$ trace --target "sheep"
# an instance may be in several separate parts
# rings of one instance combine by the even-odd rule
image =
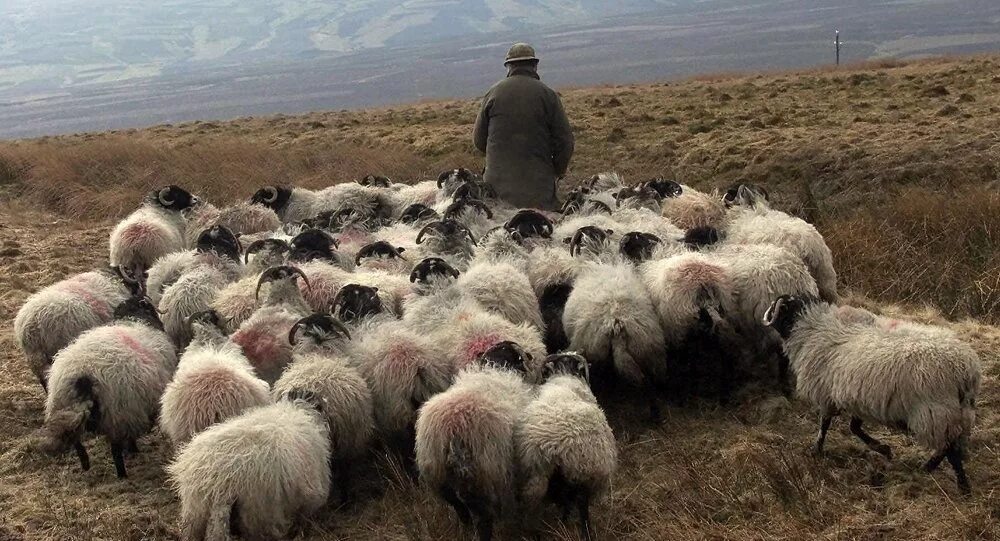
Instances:
[[[171,484],[181,499],[180,537],[189,540],[216,540],[231,539],[231,533],[249,539],[284,539],[298,518],[313,514],[325,504],[330,492],[330,431],[321,400],[304,392],[292,391],[275,404],[249,410],[240,416],[210,427],[193,438],[167,468]]]
[[[168,253],[160,258],[148,269],[145,285],[145,289],[153,304],[158,306],[164,291],[189,269],[197,264],[199,252],[193,249]]]
[[[410,272],[411,264],[403,255],[407,248],[394,246],[386,241],[379,240],[362,247],[355,256],[355,268],[361,270],[380,270],[385,272],[402,274]]]
[[[257,292],[265,283],[272,283],[262,306],[247,319],[231,337],[231,341],[239,346],[254,368],[257,376],[271,384],[278,379],[282,371],[292,360],[292,349],[287,339],[288,332],[298,320],[313,312],[303,299],[296,283],[296,278],[301,276],[309,287],[309,282],[302,270],[295,267],[281,266],[266,270],[259,278]]]
[[[276,238],[270,238],[266,239],[262,239],[252,242],[246,249],[244,254],[245,272],[257,274],[271,267],[284,263],[286,254],[290,251],[290,247],[286,241]],[[251,265],[250,255],[254,257]]]
[[[824,239],[814,226],[801,219],[768,207],[764,198],[751,193],[753,189],[744,187],[742,196],[737,196],[736,202],[742,201],[753,201],[752,206],[734,206],[729,210],[726,231],[726,241],[731,244],[773,244],[785,248],[802,259],[805,263],[816,282],[823,300],[834,304],[838,300],[836,271],[834,267],[832,254]]]
[[[187,218],[187,229],[186,236],[187,246],[194,247],[197,241],[197,236],[204,230],[216,225],[224,226],[231,230],[236,236],[250,235],[278,230],[281,225],[281,221],[273,210],[261,204],[242,202],[220,209],[208,203],[203,202],[192,209]]]
[[[239,244],[232,232],[224,226],[213,226],[202,233],[197,241],[199,251],[205,251],[194,266],[190,268],[163,292],[158,308],[163,317],[163,323],[167,333],[178,347],[183,349],[191,339],[190,328],[187,320],[193,314],[209,309],[216,296],[229,284],[241,276],[243,269],[240,261]]]
[[[514,499],[514,475],[516,460],[513,436],[518,415],[530,402],[532,387],[524,381],[525,365],[529,356],[516,344],[504,341],[485,351],[477,364],[469,366],[459,373],[449,389],[431,398],[420,408],[416,423],[416,460],[421,482],[453,508],[463,524],[470,525],[475,518],[480,540],[491,540],[494,521],[497,515],[509,509]]]
[[[289,341],[295,349],[294,359],[274,384],[272,394],[277,397],[297,389],[307,391],[322,399],[331,430],[331,471],[340,489],[341,503],[346,503],[350,492],[350,469],[365,453],[374,431],[374,416],[372,396],[367,383],[346,355],[340,353],[341,345],[327,343],[350,339],[350,332],[330,314],[316,314],[298,321],[289,333]],[[296,344],[301,335],[305,340]],[[300,327],[304,332],[297,332]]]
[[[554,232],[554,226],[552,221],[543,214],[538,211],[531,209],[524,209],[519,211],[503,225],[504,229],[517,233],[521,239],[527,239],[533,237],[539,237],[544,239],[551,238]]]
[[[466,264],[473,254],[473,247],[476,243],[476,239],[468,228],[461,223],[453,220],[444,219],[426,224],[419,232],[416,238],[416,242],[420,247],[420,251],[422,255],[452,256],[459,263]]]
[[[181,212],[197,204],[199,200],[184,189],[174,185],[170,185],[151,192],[147,195],[141,207],[117,224],[110,234],[110,265],[126,268],[130,274],[145,284],[145,272],[154,264],[157,259],[169,253],[183,250],[185,246],[184,236],[185,224]]]
[[[431,257],[420,261],[413,269],[409,278],[414,285],[414,294],[407,298],[403,305],[403,321],[411,328],[418,332],[425,333],[433,332],[449,321],[458,311],[463,298],[460,291],[452,286],[455,280],[460,276],[460,272],[443,259]]]
[[[607,492],[617,467],[617,450],[614,435],[603,412],[589,386],[589,372],[586,358],[571,352],[549,356],[542,365],[546,380],[538,390],[538,394],[520,414],[514,433],[518,462],[521,504],[526,509],[538,509],[547,496],[561,508],[565,518],[575,506],[579,516],[581,538],[591,540],[589,521],[590,502],[599,499]]]
[[[438,196],[439,201],[447,198],[451,198],[457,189],[461,186],[467,183],[472,183],[481,182],[481,178],[472,171],[465,168],[458,168],[444,171],[439,175],[436,181],[436,185],[439,191]]]
[[[350,283],[344,286],[339,290],[330,307],[330,313],[345,323],[359,325],[372,318],[376,318],[384,314],[391,318],[395,318],[387,309],[387,304],[380,293],[382,293],[378,288],[354,283]]]
[[[630,265],[623,263],[591,263],[581,273],[574,283],[574,287],[566,302],[563,314],[563,324],[571,349],[579,352],[594,363],[598,373],[618,376],[633,386],[651,388],[663,381],[666,369],[664,342],[664,333],[647,290],[635,269]],[[654,420],[659,418],[659,409],[654,396],[650,396],[650,412]]]
[[[287,257],[289,262],[303,263],[318,259],[324,260],[340,267],[347,271],[352,271],[354,267],[350,258],[336,251],[339,246],[338,241],[322,230],[316,229],[307,229],[298,234],[289,242],[290,250]]]
[[[392,188],[394,185],[392,180],[386,176],[369,174],[362,178],[357,180],[357,183],[363,186],[366,186],[382,188]]]
[[[403,322],[389,322],[378,327],[378,332],[365,334],[352,350],[351,355],[372,392],[376,427],[383,441],[391,448],[398,452],[408,465],[412,464],[414,449],[414,428],[419,407],[433,396],[448,388],[455,373],[454,365],[447,356],[446,350],[432,336],[415,331]]]
[[[529,361],[536,359],[540,362],[546,354],[546,348],[539,329],[529,324],[514,324],[498,314],[485,311],[479,303],[473,300],[463,299],[458,302],[452,310],[447,311],[448,317],[435,332],[436,337],[446,349],[448,357],[454,361],[455,370],[460,370],[472,363],[487,350],[501,342],[513,342],[519,344],[529,355]],[[527,367],[530,381],[537,381],[540,377],[540,365],[530,363]]]
[[[426,205],[419,203],[415,203],[406,207],[400,214],[398,218],[399,222],[410,225],[422,225],[428,222],[440,219],[440,214],[436,211]]]
[[[963,466],[963,458],[975,419],[975,402],[981,383],[981,362],[975,351],[947,329],[906,322],[885,325],[860,323],[839,317],[837,307],[815,298],[783,295],[775,300],[765,313],[764,322],[779,333],[797,383],[797,393],[820,410],[820,429],[813,451],[821,453],[832,418],[843,413],[851,416],[850,431],[874,451],[891,458],[891,449],[863,431],[862,422],[869,421],[906,429],[919,444],[934,452],[924,467],[929,472],[935,470],[946,457],[956,474],[958,489],[967,495],[972,491]]]
[[[527,323],[540,330],[545,329],[537,298],[526,274],[520,271],[514,264],[504,261],[494,263],[484,262],[471,265],[466,272],[459,277],[455,285],[466,298],[474,299],[486,310],[500,315],[515,324]]]
[[[676,227],[686,230],[698,227],[708,226],[720,229],[726,226],[726,208],[715,198],[686,185],[680,185],[682,193],[669,197],[663,197],[661,212],[663,217]]]
[[[479,239],[474,260],[471,264],[479,262],[499,262],[504,261],[513,264],[523,271],[531,250],[542,245],[530,242],[526,243],[524,238],[516,231],[510,231],[501,226],[497,226],[484,234]]]
[[[219,328],[218,314],[213,311],[195,313],[189,319],[193,339],[180,358],[177,371],[165,390],[160,400],[161,408],[158,425],[177,449],[197,434],[212,425],[239,415],[249,409],[271,403],[268,384],[254,375],[253,368],[237,346],[229,341]]]
[[[662,197],[658,191],[652,187],[640,184],[634,186],[622,188],[614,194],[616,205],[616,209],[646,209],[656,213],[660,213]]]
[[[461,199],[457,199],[448,206],[441,215],[444,220],[453,220],[466,226],[472,233],[476,237],[480,237],[495,226],[494,214],[490,207],[480,200],[471,198],[465,198]]]
[[[249,203],[262,205],[274,211],[283,223],[294,223],[303,221],[316,215],[318,211],[314,210],[317,199],[317,192],[300,188],[293,188],[286,186],[266,186],[256,191]]]
[[[52,363],[53,356],[85,331],[111,321],[115,307],[140,290],[139,282],[119,268],[109,268],[75,275],[47,287],[31,295],[15,315],[13,326],[14,342],[24,354],[29,367],[44,389],[47,388],[47,372]]]
[[[135,440],[153,428],[158,410],[159,399],[176,366],[177,360],[175,349],[162,329],[152,303],[145,297],[136,296],[128,299],[115,308],[115,322],[85,332],[55,356],[49,375],[49,391],[45,405],[45,425],[35,434],[35,448],[50,454],[60,454],[73,447],[85,472],[90,466],[89,456],[80,439],[86,430],[106,436],[109,442],[118,478],[128,477],[123,457],[126,447],[134,449]]]

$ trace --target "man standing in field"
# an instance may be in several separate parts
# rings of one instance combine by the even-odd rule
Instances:
[[[538,60],[532,47],[527,44],[519,43],[512,46],[506,56],[507,77],[492,87],[485,96],[475,125],[474,142],[479,150],[486,153],[485,181],[495,188],[502,199],[516,206],[552,210],[558,210],[557,179],[564,177],[574,149],[574,138],[561,102],[556,92],[541,82],[537,72]]]

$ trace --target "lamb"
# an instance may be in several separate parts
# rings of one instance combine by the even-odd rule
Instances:
[[[183,250],[185,245],[184,237],[185,223],[181,212],[186,210],[197,204],[199,200],[184,189],[177,186],[171,185],[150,192],[146,197],[142,206],[116,225],[110,235],[110,265],[127,269],[130,275],[145,283],[145,272],[154,264],[157,259],[169,253]]]
[[[295,323],[312,312],[303,299],[295,280],[301,276],[308,286],[309,282],[302,270],[294,267],[282,266],[266,270],[259,279],[257,292],[265,283],[272,283],[263,304],[230,338],[232,342],[240,346],[259,377],[270,384],[276,381],[285,367],[292,361],[292,349],[287,339],[288,333]]]
[[[275,404],[249,410],[242,415],[211,427],[195,436],[167,468],[171,483],[181,499],[180,537],[189,540],[216,540],[231,539],[231,533],[250,539],[284,539],[298,518],[315,513],[326,503],[330,490],[330,431],[320,398],[295,390]]]
[[[617,376],[636,387],[651,388],[663,381],[666,373],[664,332],[649,293],[632,266],[624,263],[591,263],[580,273],[566,302],[563,314],[563,324],[571,348],[595,363],[595,368],[601,377]],[[650,411],[654,419],[659,419],[659,409],[654,396],[650,396]]]
[[[574,352],[548,356],[543,366],[546,382],[538,389],[538,396],[521,412],[514,435],[519,467],[521,504],[528,509],[539,509],[547,497],[562,509],[565,518],[575,506],[579,516],[581,538],[590,540],[589,513],[590,502],[600,498],[607,492],[617,467],[617,450],[613,433],[589,386],[589,372],[587,360]]]
[[[843,413],[851,416],[850,431],[873,450],[890,459],[892,455],[890,448],[867,434],[862,427],[864,420],[905,429],[920,444],[934,453],[924,467],[929,472],[934,471],[946,457],[955,472],[959,490],[967,496],[972,491],[963,466],[963,458],[975,419],[975,401],[981,384],[981,362],[974,350],[947,329],[899,321],[891,325],[868,324],[840,317],[838,308],[816,298],[782,295],[775,300],[765,313],[764,322],[780,334],[797,383],[797,393],[820,410],[820,428],[814,450],[821,453],[832,418]]]
[[[253,368],[238,347],[227,340],[219,327],[219,315],[212,310],[192,315],[189,319],[193,339],[181,357],[176,374],[167,386],[160,400],[162,406],[158,424],[176,448],[180,448],[194,436],[212,425],[237,416],[249,409],[271,403],[268,384],[254,375]]]
[[[331,469],[339,486],[342,504],[348,500],[350,483],[350,470],[365,453],[374,431],[373,401],[370,389],[349,358],[341,353],[340,340],[350,340],[350,332],[330,314],[316,314],[298,321],[290,332],[289,339],[296,351],[294,360],[284,371],[273,387],[272,393],[276,398],[297,389],[307,391],[322,399],[324,404],[323,413],[327,416],[332,439],[331,454]],[[300,335],[305,339],[297,344]],[[301,327],[302,333],[295,332]]]
[[[731,244],[771,244],[785,248],[803,260],[816,282],[823,300],[834,304],[838,300],[836,271],[834,267],[832,254],[824,239],[814,226],[799,218],[769,208],[764,198],[756,195],[752,188],[743,188],[743,196],[737,196],[737,201],[753,201],[752,206],[745,207],[735,206],[730,209],[726,241]]]
[[[477,363],[461,371],[450,388],[427,401],[420,409],[416,423],[416,460],[421,481],[455,510],[463,524],[470,525],[475,518],[480,540],[491,540],[494,520],[497,516],[510,508],[514,499],[514,475],[516,464],[514,430],[519,413],[529,404],[533,389],[523,380],[528,356],[516,343],[503,342],[485,351]]]
[[[109,268],[75,275],[51,285],[31,295],[18,311],[13,324],[14,342],[24,354],[30,369],[38,379],[43,389],[47,388],[47,375],[53,356],[85,331],[111,321],[115,307],[140,290],[139,282],[119,268]]]
[[[115,323],[88,330],[55,356],[49,375],[49,392],[45,406],[45,424],[36,434],[35,447],[50,454],[60,454],[73,447],[85,472],[90,466],[89,456],[81,441],[84,431],[96,432],[108,438],[118,478],[128,477],[123,457],[126,447],[134,448],[136,439],[150,430],[154,425],[160,397],[176,366],[177,358],[173,345],[163,331],[152,304],[145,296],[128,299],[115,308]]]
[[[314,209],[317,199],[317,192],[310,190],[285,186],[265,186],[257,191],[251,198],[250,203],[262,205],[274,211],[284,224],[301,222],[316,215],[318,211]]]

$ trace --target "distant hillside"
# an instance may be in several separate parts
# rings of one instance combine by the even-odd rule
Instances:
[[[118,0],[6,0],[0,4],[0,139],[140,126],[167,122],[377,106],[425,99],[476,96],[504,73],[499,61],[512,40],[528,40],[539,46],[545,78],[557,86],[664,80],[705,72],[796,68],[833,63],[833,30],[842,29],[844,61],[994,51],[1000,49],[1000,3],[990,0],[881,0],[877,1],[767,0],[749,3],[736,0],[629,0],[617,3],[588,0],[423,0],[400,3],[386,0],[177,0],[165,3]]]

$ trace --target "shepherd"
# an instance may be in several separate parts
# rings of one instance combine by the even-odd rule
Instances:
[[[507,77],[493,86],[484,97],[474,130],[474,142],[477,149],[486,153],[486,167],[483,179],[495,188],[500,198],[518,207],[556,211],[559,207],[556,183],[564,177],[574,150],[574,139],[569,122],[558,94],[541,81],[537,70],[539,61],[533,48],[525,43],[517,43],[508,50],[504,64],[508,70]]]

